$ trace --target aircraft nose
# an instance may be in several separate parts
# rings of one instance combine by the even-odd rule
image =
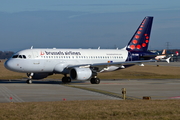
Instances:
[[[11,70],[13,71],[15,67],[14,65],[15,65],[13,61],[11,60],[7,60],[4,64],[4,65],[6,69]]]

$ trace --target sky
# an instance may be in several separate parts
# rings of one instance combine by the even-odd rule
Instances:
[[[13,51],[15,52],[23,49],[27,49],[32,46],[35,48],[96,48],[100,47],[103,48],[122,48],[127,45],[132,36],[145,16],[154,16],[154,18],[149,47],[150,50],[157,49],[159,50],[167,48],[171,49],[180,49],[180,41],[179,37],[180,33],[180,0],[173,0],[173,2],[168,0],[153,0],[149,1],[141,0],[128,0],[124,1],[120,0],[89,0],[91,1],[83,0],[0,0],[0,51]]]

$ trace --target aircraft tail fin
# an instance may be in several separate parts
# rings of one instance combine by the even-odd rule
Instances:
[[[176,54],[177,57],[179,54],[179,52],[178,51],[175,52]]]
[[[129,51],[147,51],[150,38],[151,29],[153,21],[153,17],[152,17],[149,16],[145,17],[141,23],[131,39],[128,44],[126,48]]]
[[[164,49],[162,53],[162,55],[166,54],[166,49]]]

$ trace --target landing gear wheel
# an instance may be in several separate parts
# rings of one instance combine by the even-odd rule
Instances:
[[[26,80],[27,84],[31,84],[32,82],[32,80],[27,80],[27,82]]]
[[[90,82],[92,83],[90,84],[99,84],[100,83],[100,79],[98,78],[91,78]]]
[[[69,77],[63,77],[62,80],[62,82],[66,84],[66,83],[70,83],[71,82],[71,78]]]
[[[67,83],[70,83],[71,82],[71,78],[69,77],[67,77]]]
[[[95,84],[95,78],[91,78],[90,82],[92,83],[90,84]]]

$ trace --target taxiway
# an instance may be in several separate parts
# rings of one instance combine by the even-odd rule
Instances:
[[[98,90],[106,91],[118,94],[121,96],[122,95],[121,90],[122,88],[126,88],[127,92],[127,97],[129,97],[133,99],[142,99],[143,96],[150,96],[152,100],[159,99],[180,99],[180,80],[178,79],[167,79],[165,80],[102,80],[100,84],[96,85],[97,84],[92,84],[91,85],[89,81],[82,82],[78,81],[73,81],[70,85],[70,86],[67,86],[61,83],[61,81],[53,81],[49,80],[45,81],[35,81],[34,80],[32,84],[26,84],[25,80],[4,81],[0,81],[0,102],[32,102],[53,101],[62,101],[83,100],[112,100],[116,99],[117,100],[121,100],[121,98],[114,97],[110,95],[107,95],[96,92],[91,91],[78,88],[72,87],[71,86],[74,86],[93,89]]]

